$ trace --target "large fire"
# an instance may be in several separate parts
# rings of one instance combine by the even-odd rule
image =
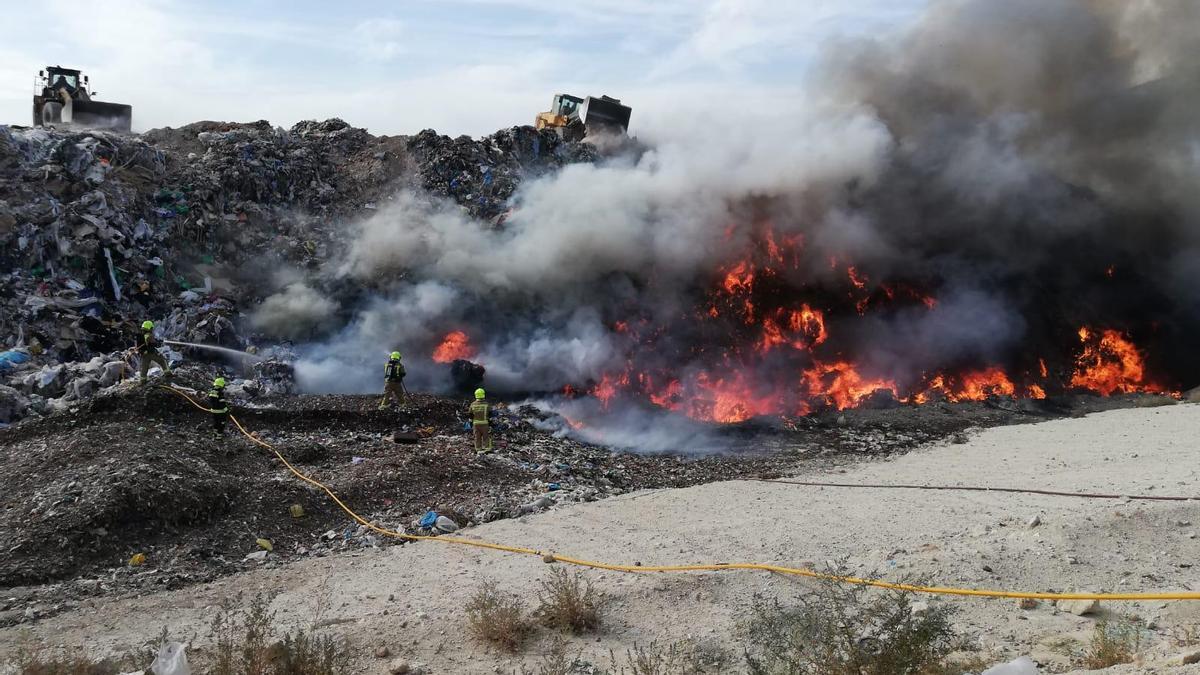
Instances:
[[[869,400],[910,403],[982,401],[994,397],[1041,398],[1078,389],[1104,395],[1165,390],[1147,379],[1142,355],[1127,336],[1114,329],[1079,329],[1080,345],[1065,345],[1053,353],[1028,355],[1016,367],[990,363],[977,363],[914,376],[889,374],[878,362],[858,359],[834,338],[877,313],[937,311],[935,294],[906,279],[873,279],[857,267],[835,258],[828,260],[830,272],[842,281],[826,282],[820,288],[792,283],[803,263],[803,237],[779,235],[768,222],[755,231],[753,253],[722,266],[699,307],[688,316],[689,325],[659,325],[645,317],[631,316],[614,321],[613,331],[629,340],[624,369],[606,374],[587,391],[607,408],[615,397],[630,397],[704,421],[736,423],[760,416],[793,416],[860,406]],[[680,330],[694,333],[700,339],[675,342],[668,338]],[[1053,374],[1046,361],[1056,364]],[[726,231],[727,240],[737,228]]]
[[[474,348],[470,343],[468,336],[463,331],[452,331],[444,337],[442,341],[434,350],[432,354],[432,360],[439,363],[448,363],[460,359],[469,359],[475,356],[476,352]]]

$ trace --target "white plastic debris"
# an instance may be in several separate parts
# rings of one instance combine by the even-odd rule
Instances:
[[[1038,675],[1039,670],[1034,662],[1028,656],[1024,656],[1007,663],[994,666],[985,671],[980,675]]]
[[[186,644],[177,642],[166,642],[161,648],[150,669],[154,675],[192,675],[186,655]]]

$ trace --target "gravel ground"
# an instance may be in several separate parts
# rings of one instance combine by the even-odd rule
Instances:
[[[1197,503],[1090,500],[1022,494],[819,488],[727,480],[681,489],[639,491],[470,528],[463,535],[607,561],[648,564],[751,560],[801,566],[843,559],[852,570],[895,578],[917,575],[944,585],[1029,590],[1163,591],[1200,589],[1195,532],[1200,519]],[[285,627],[317,627],[350,637],[361,651],[363,672],[386,673],[388,661],[371,656],[380,642],[393,654],[437,673],[507,672],[532,663],[551,641],[542,635],[522,658],[497,655],[463,634],[465,600],[480,581],[487,578],[531,601],[548,568],[540,559],[431,543],[350,552],[242,573],[176,590],[120,599],[86,600],[72,610],[22,627],[54,644],[85,644],[100,652],[128,650],[166,626],[203,650],[214,607],[237,597],[268,591]],[[1199,494],[1192,442],[1200,428],[1200,407],[1185,405],[1110,411],[1079,418],[984,430],[963,443],[941,443],[891,459],[800,470],[799,475],[849,482],[975,484],[1138,494]],[[729,638],[755,592],[783,598],[804,591],[808,582],[755,572],[637,575],[592,571],[586,573],[610,599],[606,624],[600,635],[571,642],[582,658],[599,664],[636,642],[708,641],[736,648]],[[1113,672],[1194,672],[1194,667],[1166,668],[1154,664],[1186,650],[1170,643],[1173,632],[1200,624],[1200,602],[1102,604],[1098,615],[1076,616],[1045,603],[1022,610],[1012,600],[930,599],[957,606],[956,626],[998,659],[1030,654],[1049,672],[1067,672],[1099,618],[1124,611],[1148,621],[1146,663]],[[19,630],[0,630],[0,650],[11,647]]]

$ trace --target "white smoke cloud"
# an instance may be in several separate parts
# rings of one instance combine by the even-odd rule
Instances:
[[[315,332],[329,327],[334,318],[338,307],[336,303],[303,283],[295,282],[286,286],[284,290],[265,299],[255,310],[250,319],[252,326],[273,336],[289,339],[296,339],[310,336]]]

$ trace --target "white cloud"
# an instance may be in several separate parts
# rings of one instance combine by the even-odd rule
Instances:
[[[208,119],[243,121],[266,119],[285,127],[299,120],[337,116],[378,133],[413,133],[429,126],[447,134],[483,134],[505,126],[530,123],[555,92],[616,95],[634,108],[633,127],[636,133],[670,133],[680,117],[752,105],[789,106],[796,104],[805,63],[794,43],[817,42],[825,24],[843,15],[840,2],[770,3],[765,0],[670,0],[648,3],[637,0],[588,0],[550,5],[532,0],[454,0],[426,4],[398,19],[378,15],[379,6],[357,5],[351,0],[335,20],[311,18],[300,12],[274,12],[265,7],[215,4],[201,7],[181,0],[130,0],[122,2],[54,0],[11,8],[0,41],[0,122],[27,124],[33,76],[47,59],[86,70],[104,100],[132,104],[136,130]],[[895,16],[894,4],[879,0],[850,0],[848,16]],[[20,26],[57,26],[47,37],[18,34]],[[766,80],[745,69],[751,65],[775,69]],[[506,10],[515,17],[511,23],[491,19]],[[375,10],[356,15],[356,6]],[[793,77],[797,86],[779,85]]]
[[[405,26],[403,22],[394,19],[380,18],[372,18],[361,22],[355,27],[354,31],[360,51],[369,59],[381,61],[387,61],[404,54],[406,50],[404,46]]]

